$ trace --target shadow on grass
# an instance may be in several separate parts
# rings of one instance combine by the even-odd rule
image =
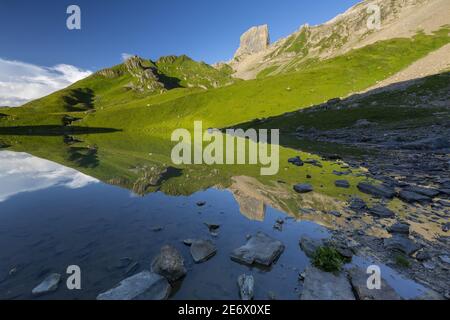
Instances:
[[[342,99],[336,98],[324,103],[275,116],[261,119],[255,119],[228,128],[231,129],[279,129],[281,133],[280,140],[280,145],[290,148],[300,148],[305,151],[322,154],[327,153],[337,153],[353,155],[360,155],[369,152],[360,148],[332,143],[315,141],[313,137],[308,140],[297,134],[299,131],[313,129],[320,131],[332,130],[353,127],[358,120],[364,119],[381,124],[397,124],[407,120],[419,120],[438,111],[439,107],[416,107],[425,104],[420,98],[441,92],[447,92],[450,87],[450,72],[444,72],[439,74],[392,84],[359,94],[358,93]]]
[[[70,134],[92,134],[111,133],[123,131],[121,130],[112,128],[92,127],[70,126],[41,125],[38,125],[36,126],[27,126],[5,127],[0,127],[0,135],[7,135],[40,136],[62,136]]]

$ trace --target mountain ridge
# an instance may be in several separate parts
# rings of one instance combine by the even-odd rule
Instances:
[[[264,50],[259,50],[253,54],[239,55],[226,63],[233,68],[235,77],[247,80],[256,78],[260,72],[269,68],[273,69],[264,75],[283,73],[301,69],[302,63],[310,59],[327,59],[376,42],[382,40],[386,40],[399,37],[410,37],[419,31],[430,33],[450,23],[450,2],[443,0],[365,0],[350,8],[345,12],[322,24],[311,26],[307,24],[302,25],[298,30],[286,37],[278,40],[270,45]],[[367,22],[372,12],[367,11],[370,5],[379,6],[381,17],[381,30],[368,29]],[[241,48],[236,51],[240,52]]]

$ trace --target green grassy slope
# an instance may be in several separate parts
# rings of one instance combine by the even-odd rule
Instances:
[[[168,131],[178,127],[191,128],[194,120],[203,120],[206,127],[227,127],[258,118],[274,116],[324,102],[331,98],[340,97],[365,89],[403,69],[415,61],[449,42],[448,28],[432,35],[419,34],[411,39],[396,39],[379,42],[332,59],[309,64],[303,71],[260,79],[240,82],[230,86],[192,94],[160,103],[158,99],[151,101],[150,108],[144,101],[132,101],[122,106],[120,114],[110,110],[87,116],[82,123],[91,126],[109,126],[131,131],[139,130],[149,134],[167,136]]]
[[[0,126],[21,125],[25,123],[42,124],[60,124],[62,114],[70,114],[84,119],[75,124],[83,126],[114,128],[142,134],[157,135],[166,139],[172,130],[179,127],[192,128],[194,120],[203,120],[205,127],[226,127],[260,118],[266,118],[318,104],[335,97],[343,97],[371,86],[405,68],[415,61],[450,42],[449,29],[444,28],[430,35],[420,33],[412,38],[404,38],[381,41],[338,57],[323,61],[316,60],[305,63],[301,71],[248,81],[240,81],[231,85],[208,90],[198,88],[182,88],[190,83],[202,87],[207,80],[213,86],[217,83],[224,85],[230,79],[226,67],[218,70],[204,64],[195,62],[184,56],[163,58],[154,63],[148,60],[141,63],[153,71],[148,80],[152,86],[154,81],[164,83],[178,78],[180,87],[157,94],[153,92],[131,90],[126,86],[131,82],[138,86],[137,78],[133,76],[123,64],[108,70],[105,74],[97,73],[77,83],[66,89],[30,103],[21,108],[1,110],[9,116],[0,121]]]

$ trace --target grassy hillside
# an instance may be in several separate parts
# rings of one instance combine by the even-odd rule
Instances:
[[[331,98],[345,96],[352,92],[357,92],[371,86],[403,69],[415,61],[449,42],[448,28],[432,35],[419,34],[411,39],[397,39],[380,42],[348,53],[342,56],[324,61],[313,62],[300,72],[241,82],[226,87],[200,92],[161,102],[155,99],[149,105],[144,101],[132,101],[121,106],[120,113],[110,109],[87,116],[82,124],[93,126],[110,126],[132,131],[139,130],[154,135],[160,134],[167,137],[167,131],[179,127],[191,128],[194,120],[203,120],[207,127],[226,127],[251,120],[273,116],[324,102]]]
[[[184,56],[163,58],[154,63],[148,60],[136,61],[131,67],[124,64],[97,73],[86,79],[81,81],[66,89],[30,103],[22,108],[0,111],[9,116],[0,120],[0,126],[5,126],[29,124],[51,124],[60,125],[62,115],[68,114],[81,118],[75,125],[84,126],[111,128],[157,136],[167,139],[173,128],[192,128],[194,120],[203,120],[205,127],[227,127],[261,118],[266,118],[318,104],[335,97],[344,97],[351,93],[365,89],[405,68],[415,61],[450,42],[449,29],[445,28],[430,35],[419,33],[415,37],[381,41],[338,57],[323,61],[308,61],[300,71],[248,81],[240,81],[231,85],[205,90],[198,88],[184,88],[190,84],[203,87],[205,79],[213,86],[217,83],[225,85],[229,78],[226,68],[218,70],[204,64],[195,62]],[[157,92],[145,89],[148,85],[157,87]],[[179,82],[174,87],[174,78]],[[144,64],[143,68],[139,67],[139,63]],[[170,83],[172,88],[167,90]]]
[[[164,99],[173,95],[177,96],[201,89],[219,87],[233,83],[230,73],[224,70],[218,70],[202,62],[197,62],[184,55],[179,57],[175,56],[162,57],[156,62],[135,57],[130,58],[124,63],[111,68],[102,70],[62,90],[24,105],[22,109],[26,111],[51,113],[60,112],[92,112],[101,110],[108,107],[146,98],[151,101],[154,96],[164,94],[176,89],[177,92],[158,97],[159,101],[164,101]]]

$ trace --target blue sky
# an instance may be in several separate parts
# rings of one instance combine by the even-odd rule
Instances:
[[[121,63],[123,54],[134,54],[155,60],[163,55],[186,54],[194,59],[212,63],[230,59],[239,45],[240,35],[254,25],[269,24],[270,38],[274,41],[295,31],[305,22],[311,25],[322,24],[360,1],[353,0],[157,0],[0,0],[0,106],[17,106],[63,88],[101,69]],[[68,30],[66,26],[68,6],[76,4],[81,8],[81,30]]]
[[[0,5],[0,57],[4,59],[24,61],[30,63],[49,66],[64,63],[87,69],[94,70],[120,63],[122,53],[131,53],[155,59],[162,55],[175,54],[186,54],[197,60],[201,60],[211,63],[231,58],[238,46],[240,35],[251,26],[268,23],[270,30],[271,38],[275,40],[291,33],[304,23],[315,24],[323,23],[358,2],[357,0],[175,0],[52,0],[27,1],[21,0],[1,0]],[[66,27],[66,7],[71,4],[78,4],[82,12],[82,31],[69,31]]]

